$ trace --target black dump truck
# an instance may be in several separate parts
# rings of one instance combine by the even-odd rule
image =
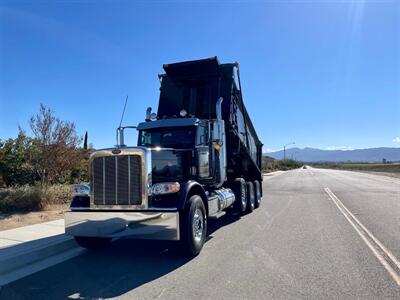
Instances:
[[[201,250],[206,239],[208,220],[220,218],[226,213],[250,213],[261,204],[262,192],[262,175],[261,170],[262,146],[243,102],[238,63],[219,64],[217,57],[207,59],[188,61],[164,65],[165,74],[159,75],[161,86],[157,114],[147,108],[145,121],[136,126],[118,127],[117,132],[117,147],[95,151],[90,158],[90,186],[76,186],[70,209],[65,215],[66,234],[74,236],[78,244],[89,249],[105,246],[115,237],[132,237],[140,239],[162,239],[179,241],[181,249],[191,255],[197,255]],[[128,128],[135,128],[138,132],[137,147],[125,145],[124,132]]]

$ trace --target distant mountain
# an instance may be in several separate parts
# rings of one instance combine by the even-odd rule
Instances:
[[[382,162],[382,158],[388,161],[400,161],[400,148],[392,148],[382,147],[380,148],[359,149],[351,150],[325,150],[310,148],[306,148],[302,149],[298,148],[291,148],[286,150],[286,158],[288,159],[292,158],[304,162],[349,162],[347,161],[356,162]],[[267,155],[276,159],[283,159],[284,155],[284,150],[266,153]]]

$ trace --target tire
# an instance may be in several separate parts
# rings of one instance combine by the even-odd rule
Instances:
[[[260,205],[262,197],[261,194],[261,190],[260,183],[258,181],[254,181],[254,185],[255,201],[255,208],[258,208]]]
[[[247,203],[246,212],[249,213],[253,212],[253,211],[255,207],[255,198],[254,187],[252,182],[246,182],[247,197]]]
[[[247,199],[246,190],[246,183],[244,179],[242,178],[236,178],[233,185],[233,189],[235,196],[235,202],[234,206],[235,210],[239,212],[240,213],[244,213],[246,210],[247,202],[246,197]]]
[[[109,245],[112,239],[112,238],[92,237],[87,237],[78,236],[74,237],[78,245],[84,248],[89,249],[96,249],[103,248]]]
[[[181,247],[184,253],[191,256],[197,256],[201,251],[206,239],[207,233],[207,216],[205,207],[201,197],[197,195],[190,196],[190,198],[184,211],[181,212],[180,216],[181,224],[180,222],[181,232]]]

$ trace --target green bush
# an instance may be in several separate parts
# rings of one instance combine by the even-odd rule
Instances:
[[[21,130],[16,138],[3,141],[0,140],[0,174],[6,186],[10,186],[30,184],[31,185],[40,179],[39,178],[36,171],[33,167],[31,161],[31,157],[35,150],[33,139],[25,135]]]
[[[276,166],[278,170],[290,170],[300,168],[303,164],[300,162],[295,160],[289,159],[285,160],[280,160],[276,162]]]

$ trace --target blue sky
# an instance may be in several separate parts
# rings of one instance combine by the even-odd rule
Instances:
[[[147,106],[157,107],[159,87],[157,74],[162,72],[162,63],[218,56],[221,62],[239,61],[245,104],[266,150],[282,148],[284,144],[295,141],[297,147],[337,148],[400,147],[400,135],[400,1],[156,1],[25,1],[0,1],[0,138],[16,137],[19,125],[28,130],[28,119],[43,103],[51,107],[60,118],[75,122],[79,133],[89,132],[89,139],[97,148],[112,146],[115,142],[115,129],[118,125],[125,96],[130,95],[125,118],[125,124],[135,124],[143,120]],[[131,144],[136,144],[136,135],[130,135]]]

